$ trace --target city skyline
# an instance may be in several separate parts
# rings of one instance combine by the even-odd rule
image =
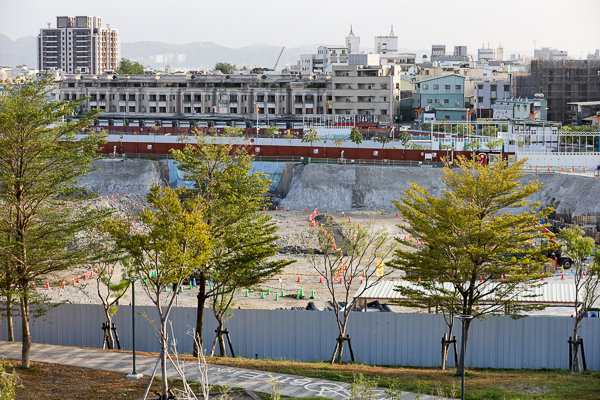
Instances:
[[[356,0],[327,4],[309,0],[301,6],[267,0],[258,7],[249,7],[245,1],[233,0],[225,11],[216,3],[202,4],[185,1],[175,8],[165,9],[156,0],[123,2],[107,0],[100,7],[69,0],[62,0],[57,4],[32,0],[25,19],[18,16],[20,9],[15,2],[6,4],[0,19],[0,32],[14,39],[25,36],[35,36],[50,22],[54,27],[56,15],[94,15],[102,17],[103,24],[118,30],[123,42],[155,41],[178,44],[197,42],[212,42],[232,48],[261,44],[294,47],[315,44],[342,44],[352,25],[355,34],[361,38],[360,48],[366,50],[372,49],[374,37],[388,35],[393,24],[400,48],[429,49],[435,44],[445,45],[450,53],[455,46],[466,45],[470,54],[476,54],[478,48],[504,46],[506,58],[515,53],[533,54],[535,39],[537,48],[548,47],[567,51],[572,58],[585,57],[600,47],[600,27],[595,20],[600,13],[600,2],[589,0],[574,0],[567,4],[558,0],[526,2],[509,0],[501,4],[482,4],[464,0],[452,2],[431,1],[425,8],[422,3],[382,0],[370,3],[368,10],[372,10],[374,16],[369,16]],[[132,19],[132,15],[144,15],[139,19]]]

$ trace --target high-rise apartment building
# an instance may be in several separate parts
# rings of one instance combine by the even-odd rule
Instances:
[[[108,70],[117,69],[120,62],[120,41],[117,30],[101,27],[101,18],[88,16],[58,16],[56,28],[51,28],[49,23],[47,28],[41,29],[38,38],[38,70],[49,70],[53,69],[60,70],[66,73],[78,73],[101,74]]]

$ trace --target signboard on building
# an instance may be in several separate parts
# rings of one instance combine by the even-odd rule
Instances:
[[[494,104],[492,105],[493,113],[493,118],[496,119],[509,119],[513,118],[514,113],[513,112],[513,105],[507,104]]]
[[[335,115],[335,123],[351,124],[352,123],[378,123],[378,115]]]
[[[436,114],[434,113],[424,113],[423,116],[423,122],[426,123],[430,123],[434,121],[436,121]]]

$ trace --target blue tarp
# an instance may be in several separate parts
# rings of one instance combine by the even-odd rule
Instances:
[[[283,171],[286,163],[284,162],[271,162],[257,161],[251,163],[253,167],[252,172],[264,172],[273,183],[270,186],[271,191],[275,189],[279,183]],[[184,180],[184,173],[177,168],[177,163],[173,160],[169,160],[169,185],[174,188],[184,186],[189,188],[193,187],[193,182]]]

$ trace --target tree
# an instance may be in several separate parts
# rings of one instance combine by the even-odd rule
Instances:
[[[279,128],[276,126],[271,126],[264,131],[264,134],[268,137],[273,137],[279,135]]]
[[[584,274],[584,269],[583,260],[587,260],[594,248],[595,244],[593,239],[589,237],[584,237],[584,230],[579,226],[576,225],[571,228],[564,228],[558,233],[558,238],[562,245],[561,248],[562,255],[570,258],[575,271],[574,277],[575,295],[575,308],[574,313],[575,319],[575,323],[573,335],[573,355],[572,372],[582,372],[577,343],[579,339],[578,332],[582,321],[586,314],[595,302],[600,298],[600,294],[597,289],[600,287],[600,251],[595,252],[593,258],[593,262],[588,265],[587,270]]]
[[[339,138],[335,138],[334,140],[333,138],[333,142],[336,147],[344,147],[345,143],[346,143],[346,139]]]
[[[208,258],[212,243],[208,227],[203,220],[202,203],[193,198],[184,202],[179,198],[185,194],[185,188],[175,190],[154,185],[146,199],[155,207],[138,213],[138,219],[148,232],[133,229],[133,220],[114,220],[107,228],[120,249],[128,253],[131,260],[131,276],[138,277],[146,283],[142,287],[145,293],[156,307],[160,322],[159,328],[153,325],[158,334],[161,350],[162,398],[167,398],[168,392],[167,366],[168,348],[168,338],[167,325],[171,309],[184,280]]]
[[[479,149],[480,148],[480,144],[478,140],[475,140],[469,143],[464,146],[464,151],[468,151],[472,150],[475,151]]]
[[[495,126],[486,126],[482,128],[482,134],[485,136],[497,136],[498,128]]]
[[[318,132],[314,129],[312,128],[307,131],[304,131],[303,136],[301,142],[304,143],[310,143],[312,148],[313,142],[317,142],[317,143],[321,142],[321,140],[318,135]]]
[[[144,66],[138,62],[129,60],[123,57],[120,62],[119,67],[114,71],[120,75],[144,75]]]
[[[0,98],[0,198],[0,205],[4,210],[0,215],[0,230],[5,245],[0,249],[0,259],[9,260],[0,267],[11,268],[9,275],[15,287],[15,296],[19,299],[22,322],[22,368],[29,368],[31,341],[29,326],[31,304],[42,304],[43,300],[32,288],[32,282],[36,279],[43,279],[49,274],[64,270],[81,263],[88,256],[85,244],[74,240],[78,233],[89,228],[105,212],[91,209],[78,203],[84,198],[84,192],[74,187],[76,180],[91,170],[96,150],[106,140],[103,134],[89,134],[78,139],[74,135],[92,123],[97,113],[91,111],[70,122],[62,123],[79,107],[79,102],[50,101],[53,84],[51,77],[46,76],[39,81],[26,80],[21,84],[4,84],[4,94]]]
[[[118,303],[126,294],[130,286],[130,281],[125,279],[128,275],[127,267],[129,263],[127,255],[120,251],[113,237],[107,233],[110,225],[109,220],[104,220],[99,223],[99,228],[93,230],[87,235],[87,239],[90,243],[92,254],[88,264],[91,270],[96,273],[89,278],[95,283],[98,296],[102,302],[105,320],[108,327],[112,327],[112,318],[116,313],[118,309]],[[108,349],[115,349],[112,330],[108,330]],[[122,274],[115,274],[114,271],[118,264],[122,265]]]
[[[502,145],[505,141],[502,139],[497,138],[489,141],[484,144],[488,149],[492,150]]]
[[[472,134],[473,126],[471,125],[463,124],[459,124],[454,126],[453,125],[452,132],[457,134],[460,135],[465,135]]]
[[[389,268],[385,271],[385,259],[393,253],[395,246],[394,241],[390,240],[390,234],[386,230],[375,228],[376,215],[372,215],[371,221],[361,226],[350,222],[338,222],[329,217],[323,224],[310,228],[304,239],[306,248],[318,250],[310,253],[308,259],[314,270],[322,276],[331,297],[338,329],[338,336],[331,363],[341,362],[344,347],[344,343],[350,315],[356,305],[357,298],[367,290],[376,285],[393,271]],[[358,291],[350,287],[353,283],[362,278],[364,282]]]
[[[231,144],[220,144],[211,139],[196,135],[197,145],[187,144],[182,151],[172,151],[173,155],[180,168],[185,174],[185,179],[194,182],[194,188],[189,192],[205,205],[202,219],[209,227],[213,242],[212,251],[206,262],[197,268],[198,282],[198,300],[196,333],[199,345],[203,343],[202,331],[205,305],[208,299],[218,294],[223,285],[233,285],[234,289],[238,287],[246,287],[255,283],[259,277],[267,278],[279,272],[289,263],[285,261],[267,261],[280,249],[275,245],[277,228],[271,221],[271,216],[260,211],[266,206],[266,194],[271,182],[264,173],[251,173],[253,157],[243,148],[236,148]],[[206,285],[209,280],[215,284],[207,289]],[[194,354],[198,355],[199,348],[195,347]],[[232,286],[227,286],[224,290],[229,290]]]
[[[391,142],[391,138],[388,138],[390,137],[384,135],[384,136],[375,137],[373,140],[376,142],[382,143],[382,148],[384,148],[387,143]]]
[[[236,70],[236,65],[233,65],[229,63],[217,62],[215,65],[214,69],[220,71],[224,74],[231,74],[235,72]]]
[[[549,213],[549,208],[538,211],[539,203],[529,203],[527,198],[542,189],[543,185],[534,180],[522,185],[519,180],[524,176],[523,163],[527,160],[520,160],[511,165],[499,161],[482,167],[476,160],[457,157],[457,168],[444,167],[442,181],[446,187],[439,197],[432,196],[429,191],[413,183],[400,200],[393,202],[410,225],[405,229],[408,235],[418,241],[398,240],[402,245],[396,252],[391,266],[406,271],[406,280],[412,283],[398,289],[403,296],[422,305],[428,304],[441,305],[448,312],[483,318],[488,314],[502,312],[516,318],[523,316],[519,312],[541,307],[520,303],[520,299],[535,296],[529,291],[540,284],[544,274],[539,271],[547,260],[546,253],[552,246],[546,241],[550,236],[542,231],[538,221]],[[529,210],[512,215],[503,211],[523,207]],[[470,325],[469,320],[466,324],[466,341]],[[456,372],[460,374],[462,366]]]
[[[359,127],[354,127],[351,131],[349,138],[351,142],[355,143],[359,147],[363,140],[363,136],[361,132]]]
[[[291,131],[291,130],[288,129],[286,133],[283,137],[287,140],[289,145],[291,145],[292,142],[291,141],[294,137],[294,136]]]

